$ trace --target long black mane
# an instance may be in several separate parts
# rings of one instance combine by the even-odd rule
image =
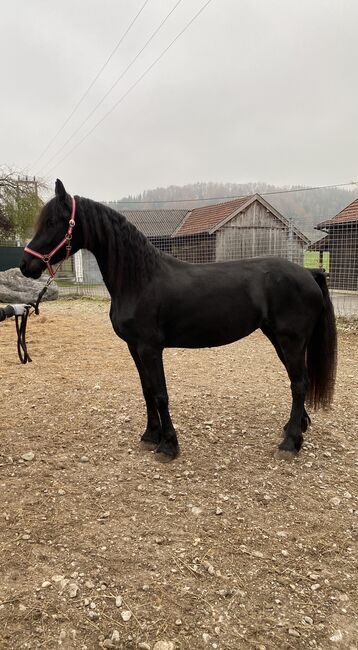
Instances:
[[[110,280],[118,282],[121,286],[124,282],[127,289],[141,289],[144,283],[150,278],[160,262],[161,252],[153,246],[143,234],[120,213],[107,206],[89,199],[77,197],[78,212],[81,216],[81,225],[83,236],[84,247],[96,254],[99,248],[102,259],[104,254]]]

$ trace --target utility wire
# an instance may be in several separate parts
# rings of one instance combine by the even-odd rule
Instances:
[[[120,75],[87,116],[63,144],[42,167],[39,171],[40,172],[50,164],[65,148],[92,116],[102,104],[108,96],[123,78],[130,68],[131,68],[142,53],[162,28],[171,15],[183,0],[178,0],[174,6],[151,35],[144,45],[129,64],[127,66]]]
[[[136,81],[129,88],[103,117],[93,126],[91,130],[87,132],[82,139],[67,152],[47,173],[48,175],[71,154],[91,135],[94,131],[124,100],[130,93],[150,71],[162,58],[166,53],[199,16],[205,9],[209,5],[212,0],[207,0],[197,13],[195,14],[185,26],[169,44]]]
[[[137,20],[147,4],[150,0],[145,0],[143,4],[119,40],[107,59],[104,63],[91,82],[74,107],[53,137],[37,158],[31,163],[30,167],[33,168],[43,157],[71,119],[88,94],[109,63],[127,35]]]
[[[240,198],[244,198],[250,195],[246,194],[244,195],[232,195],[228,196],[195,198],[159,200],[124,200],[104,201],[107,203],[114,203],[130,205],[135,204],[145,204],[168,203],[175,203],[198,202],[206,201],[227,200],[235,200]],[[297,192],[301,192],[342,187],[346,187],[350,185],[358,185],[358,181],[349,181],[351,182],[328,185],[303,187],[280,190],[276,190],[268,192],[256,192],[262,196],[266,196],[278,194],[284,194]]]

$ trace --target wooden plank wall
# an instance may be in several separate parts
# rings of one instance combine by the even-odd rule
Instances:
[[[271,255],[284,257],[298,263],[303,264],[304,244],[290,228],[258,202],[253,202],[244,213],[240,213],[217,231],[216,236],[216,261],[230,260]]]

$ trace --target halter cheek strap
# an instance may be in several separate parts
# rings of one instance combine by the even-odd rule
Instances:
[[[76,204],[75,199],[76,198],[72,197],[72,206],[70,218],[68,228],[66,233],[64,237],[58,245],[52,250],[47,254],[42,254],[32,249],[28,246],[24,248],[24,252],[28,253],[36,257],[45,263],[47,267],[49,273],[52,279],[53,279],[62,265],[65,260],[67,260],[71,253],[71,248],[72,232],[75,225],[75,220]],[[55,270],[50,262],[51,258],[64,246],[66,246],[66,254],[64,260],[62,260]]]

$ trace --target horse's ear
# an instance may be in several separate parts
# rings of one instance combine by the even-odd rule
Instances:
[[[55,191],[56,197],[58,197],[61,201],[65,201],[66,199],[67,194],[64,186],[61,180],[59,179],[57,179],[55,185]]]

